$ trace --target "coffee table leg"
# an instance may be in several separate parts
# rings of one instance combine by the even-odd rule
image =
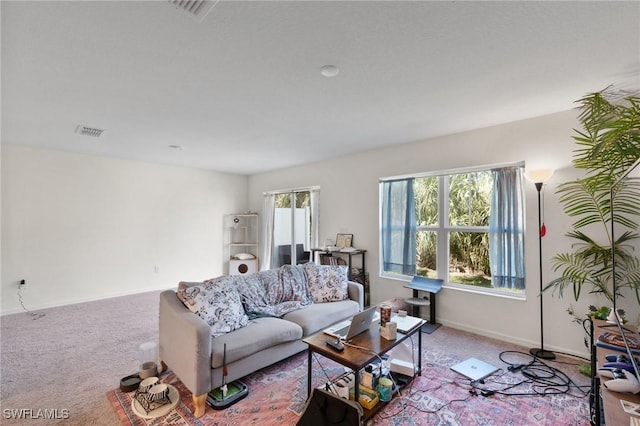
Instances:
[[[354,380],[355,378],[354,387],[354,401],[360,402],[359,401],[359,381],[360,383],[359,376],[360,376],[359,371],[356,371],[354,374]]]
[[[422,358],[422,334],[421,330],[418,330],[418,338],[419,342],[418,349],[419,347],[418,354],[418,375],[421,376]]]
[[[308,376],[307,391],[308,399],[311,395],[312,377],[312,353],[311,349],[307,349],[308,355]]]

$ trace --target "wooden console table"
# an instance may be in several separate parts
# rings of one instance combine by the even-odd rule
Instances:
[[[339,258],[344,256],[347,258],[348,274],[348,279],[359,283],[364,286],[364,306],[367,307],[370,305],[370,296],[369,283],[366,275],[365,254],[368,250],[358,249],[351,251],[346,251],[334,250],[328,251],[321,248],[311,248],[312,260],[320,264],[331,264],[329,260]],[[357,273],[353,273],[353,269],[354,265],[353,258],[359,256],[360,256],[360,267]]]

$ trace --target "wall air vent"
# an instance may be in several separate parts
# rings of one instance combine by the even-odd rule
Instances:
[[[170,4],[171,4],[178,9],[182,10],[201,22],[206,16],[215,6],[219,0],[168,0]]]
[[[76,128],[75,133],[79,135],[86,136],[95,137],[93,138],[98,138],[102,136],[105,130],[101,129],[95,128],[82,125],[78,125]]]

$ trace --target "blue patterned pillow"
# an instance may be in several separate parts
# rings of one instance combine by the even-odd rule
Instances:
[[[279,270],[277,269],[269,269],[271,270],[261,271],[257,274],[258,278],[261,282],[264,288],[266,293],[266,297],[269,305],[273,306],[279,304],[284,300],[284,296],[283,287],[280,279]]]
[[[198,315],[211,327],[212,336],[219,336],[245,326],[249,323],[249,319],[244,310],[238,292],[229,277],[224,276],[208,280],[199,285],[184,289],[184,303],[190,311]]]
[[[300,302],[301,306],[307,305],[313,302],[308,292],[308,286],[306,272],[304,265],[282,265],[279,270],[279,276],[283,290],[283,301],[295,301]]]
[[[263,285],[258,276],[261,273],[251,273],[241,276],[243,278],[236,281],[236,287],[245,311],[250,319],[256,318],[262,316],[277,316],[270,302]]]
[[[280,317],[291,311],[297,310],[312,302],[307,293],[306,278],[304,271],[300,270],[295,279],[287,274],[282,275],[282,270],[270,270],[250,274],[234,276],[233,281],[249,319],[267,316],[274,317]],[[295,283],[288,282],[285,286],[284,281],[295,281]],[[301,294],[300,297],[294,297],[295,294]]]

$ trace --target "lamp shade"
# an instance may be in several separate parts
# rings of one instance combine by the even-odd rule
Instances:
[[[535,170],[531,170],[524,173],[527,179],[534,183],[544,183],[548,181],[553,175],[554,171],[550,169],[539,169]]]

